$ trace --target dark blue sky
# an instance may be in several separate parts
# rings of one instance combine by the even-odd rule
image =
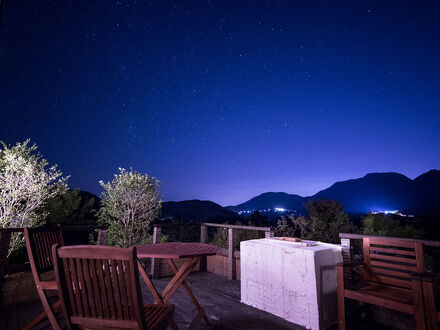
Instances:
[[[30,138],[51,163],[57,163],[64,174],[71,175],[70,186],[100,194],[99,180],[110,180],[120,166],[152,174],[161,181],[166,200],[209,199],[224,205],[240,203],[262,192],[275,191],[311,195],[337,181],[362,176],[369,172],[397,171],[412,178],[430,169],[440,167],[440,1],[302,1],[269,2],[249,1],[131,1],[25,1],[4,0],[0,25],[0,139],[10,144]]]

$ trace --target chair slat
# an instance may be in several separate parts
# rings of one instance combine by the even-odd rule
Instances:
[[[117,318],[122,319],[123,319],[123,314],[122,310],[121,299],[119,289],[120,289],[118,283],[118,274],[119,270],[117,269],[116,264],[114,260],[110,260],[110,263],[112,271],[112,277],[114,292],[114,298],[116,303],[117,311]]]
[[[40,233],[40,235],[41,243],[43,247],[43,253],[42,257],[43,261],[43,267],[41,268],[47,269],[50,265],[50,247],[51,249],[50,243],[51,243],[49,239],[50,232],[49,232],[46,234]]]
[[[93,288],[92,281],[89,269],[89,260],[85,259],[83,259],[83,266],[84,274],[85,286],[84,290],[88,289],[87,290],[87,293],[88,305],[90,308],[90,313],[91,317],[96,317],[96,310],[95,303],[93,295]]]
[[[35,252],[37,256],[36,265],[37,263],[38,269],[40,271],[45,268],[44,261],[44,246],[42,243],[42,239],[40,238],[40,234],[41,233],[37,232],[32,236],[34,236],[33,239],[35,243],[36,248]]]
[[[374,273],[388,275],[398,277],[404,277],[402,278],[408,279],[412,277],[412,274],[408,273],[408,272],[393,270],[383,268],[371,267],[371,271]]]
[[[384,255],[380,254],[371,254],[370,252],[370,259],[378,259],[392,261],[401,263],[412,264],[416,265],[417,262],[416,259],[399,257],[393,256]]]
[[[414,249],[415,242],[413,241],[395,240],[391,240],[387,238],[369,238],[370,246],[371,244],[376,245],[391,246],[395,247],[399,247],[410,248]]]
[[[370,246],[370,251],[387,253],[391,254],[404,255],[411,256],[415,256],[415,251],[413,250],[407,250],[388,248],[378,247],[374,246]]]
[[[70,267],[67,259],[63,259],[64,273],[64,275],[66,279],[67,289],[69,293],[69,297],[73,315],[78,315],[78,310],[76,304],[74,300],[73,288],[72,286],[73,282],[72,271]]]
[[[116,305],[114,299],[113,290],[111,290],[112,286],[111,275],[111,271],[109,267],[109,260],[104,260],[104,276],[106,285],[108,289],[108,301],[110,316],[110,318],[115,319],[117,318],[116,315],[117,314],[116,309]]]
[[[136,293],[136,288],[132,289],[131,285],[134,285],[131,281],[131,269],[129,261],[124,260],[123,263],[125,271],[126,285],[126,292],[128,299],[128,314],[130,319],[136,318],[136,315],[132,301],[130,298],[131,295],[135,295],[133,294]]]
[[[392,264],[388,262],[385,262],[373,260],[371,262],[371,266],[390,267],[390,266],[394,269],[406,270],[412,272],[417,272],[417,269],[415,265],[408,265],[396,264]]]
[[[78,315],[82,315],[84,313],[80,296],[80,286],[79,284],[77,270],[75,260],[72,258],[68,258],[69,262],[72,276],[72,280],[73,287],[75,294],[75,300],[78,313]]]
[[[371,278],[370,278],[369,282],[374,282],[386,284],[410,289],[412,285],[411,281],[407,280],[393,278],[389,277],[375,275]]]
[[[76,260],[77,270],[79,285],[83,307],[83,311],[85,316],[90,316],[90,306],[89,302],[87,298],[86,286],[84,278],[84,272],[83,265],[84,259],[80,259],[78,258],[74,260]]]
[[[101,300],[103,313],[103,317],[106,318],[110,318],[111,312],[110,314],[109,308],[109,304],[107,296],[107,292],[106,287],[104,281],[103,268],[104,266],[102,260],[97,259],[96,263],[97,269],[97,273],[99,281],[101,292]]]
[[[118,259],[117,264],[118,270],[118,276],[121,299],[122,308],[123,316],[124,319],[129,319],[129,315],[128,306],[129,305],[127,296],[126,287],[125,288],[126,283],[125,276],[125,272],[122,261]]]
[[[96,310],[96,314],[98,317],[102,317],[103,315],[101,299],[101,296],[99,292],[99,288],[97,270],[97,260],[93,259],[91,259],[89,263],[89,271],[91,278],[92,282],[94,299]]]

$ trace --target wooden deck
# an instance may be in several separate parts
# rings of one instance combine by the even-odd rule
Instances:
[[[217,330],[222,329],[249,329],[272,330],[305,329],[283,319],[240,303],[240,281],[231,281],[224,277],[208,272],[197,272],[189,275],[187,282],[200,303],[204,307],[212,325],[207,327],[202,321],[201,330],[211,329]],[[19,329],[31,320],[43,310],[40,300],[23,303],[19,303],[2,307],[0,311],[0,330],[12,330]],[[169,302],[176,305],[175,314],[175,321],[180,329],[186,329],[197,312],[184,290],[181,286]],[[351,329],[367,330],[372,329],[386,329],[377,324],[371,324],[359,323],[359,319],[349,323]],[[141,285],[144,303],[153,303],[151,293],[141,279]],[[161,290],[169,282],[169,278],[154,280],[155,285]],[[50,329],[50,324],[46,321],[39,325],[38,329]],[[331,330],[337,330],[336,324]]]
[[[204,309],[212,325],[207,327],[202,321],[201,329],[260,329],[265,330],[280,329],[303,329],[303,328],[270,314],[240,303],[240,281],[230,281],[224,277],[209,272],[199,272],[188,275],[187,282],[196,297]],[[0,312],[0,329],[5,330],[19,329],[31,320],[43,310],[40,301],[31,301],[33,302],[19,303],[3,307]],[[184,290],[181,286],[169,302],[176,305],[175,314],[175,321],[180,329],[186,329],[196,314],[196,309]],[[153,303],[151,293],[141,279],[141,285],[144,303]],[[169,281],[169,278],[153,280],[159,290],[163,289]],[[50,329],[50,324],[46,321],[40,324],[39,329]]]

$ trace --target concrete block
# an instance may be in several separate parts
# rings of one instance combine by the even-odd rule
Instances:
[[[337,263],[342,262],[341,246],[311,241],[303,241],[302,244],[296,242],[282,241],[274,237],[240,242],[241,260],[241,301],[246,304],[271,313],[292,322],[310,329],[325,329],[330,325],[337,322],[337,288],[336,267]]]

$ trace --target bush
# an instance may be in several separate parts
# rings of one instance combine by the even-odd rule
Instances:
[[[409,224],[404,224],[388,215],[382,214],[376,214],[368,213],[362,220],[362,225],[361,230],[362,234],[376,236],[398,237],[407,238],[422,238],[424,235],[424,231],[420,229],[417,229]]]
[[[99,207],[99,198],[90,193],[76,189],[74,190],[67,190],[64,194],[60,194],[51,198],[45,203],[44,210],[48,215],[46,218],[46,222],[53,224],[59,224],[64,226],[85,225],[96,225],[97,221],[97,210]]]
[[[98,215],[99,222],[104,225],[108,225],[107,244],[122,247],[127,247],[148,242],[151,239],[149,234],[150,224],[159,216],[162,202],[159,196],[159,181],[147,174],[142,174],[131,169],[128,173],[124,168],[120,168],[120,173],[114,175],[114,179],[110,182],[105,183],[100,181],[101,186],[105,189],[102,195],[101,205]]]
[[[326,242],[329,243],[340,243],[339,232],[355,232],[355,227],[351,222],[348,216],[345,212],[342,203],[335,201],[330,201],[321,199],[316,201],[309,200],[305,207],[309,213],[309,217],[297,217],[293,214],[287,216],[283,216],[278,222],[275,232],[276,236],[300,237],[299,238]]]

